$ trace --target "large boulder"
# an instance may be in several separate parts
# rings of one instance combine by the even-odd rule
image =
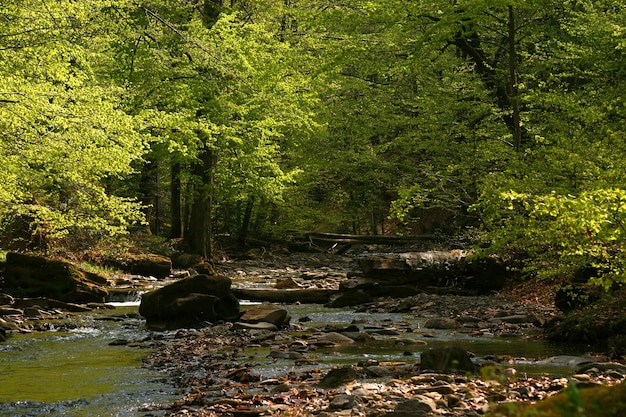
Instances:
[[[51,259],[34,255],[10,252],[6,256],[5,277],[3,291],[15,297],[45,297],[71,303],[77,303],[104,302],[108,292],[101,284],[106,283],[105,279],[94,274],[83,271],[75,265],[67,261]]]
[[[238,319],[240,314],[238,299],[231,293],[231,280],[227,277],[216,275],[195,275],[181,280],[143,295],[139,309],[139,313],[146,318],[147,327],[156,330],[161,330],[185,327],[198,327],[210,322],[225,320],[229,321]]]

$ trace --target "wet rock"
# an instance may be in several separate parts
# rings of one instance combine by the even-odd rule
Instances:
[[[259,330],[257,331],[274,331],[279,330],[277,326],[271,323],[265,322],[252,323],[236,322],[233,326],[234,329]]]
[[[618,373],[623,376],[626,376],[626,365],[618,363],[612,362],[584,362],[586,363],[581,363],[579,368],[577,369],[577,373],[581,374],[593,371],[594,369],[596,373],[607,373],[612,371]]]
[[[171,258],[173,268],[182,269],[186,269],[200,264],[205,261],[201,255],[191,254],[179,252],[172,255]]]
[[[240,317],[240,321],[246,323],[254,323],[265,322],[270,323],[279,328],[288,325],[290,320],[290,315],[286,310],[269,303],[264,303],[258,306],[255,306],[249,309]]]
[[[435,329],[456,329],[462,327],[456,320],[448,318],[432,318],[427,320],[424,324],[424,328]]]
[[[143,295],[139,309],[139,313],[146,318],[146,325],[150,328],[158,330],[205,325],[207,321],[232,320],[239,318],[239,302],[230,291],[231,282],[229,278],[221,276],[196,275],[198,276],[189,277]]]
[[[268,357],[276,359],[287,359],[300,360],[305,359],[305,357],[302,353],[293,351],[283,351],[273,350],[269,353]]]
[[[234,381],[245,383],[255,381],[260,381],[260,377],[252,373],[250,369],[246,367],[242,367],[228,371],[223,377],[230,379]]]
[[[565,355],[557,355],[540,360],[538,363],[544,365],[570,366],[571,367],[580,366],[585,363],[589,363],[589,359],[585,357],[581,356]],[[577,373],[583,373],[586,371],[581,367]]]
[[[46,309],[54,309],[72,312],[87,312],[93,309],[87,305],[83,304],[68,303],[54,299],[52,299],[45,297],[36,297],[34,298],[21,298],[15,300],[14,305],[17,308],[22,308],[34,307]],[[97,303],[98,306],[102,306],[105,304]]]
[[[95,274],[88,274],[69,262],[61,260],[55,260],[33,255],[13,253],[7,253],[6,258],[5,278],[3,290],[15,297],[47,297],[66,302],[78,303],[99,302],[104,302],[108,291],[96,281]],[[104,279],[99,277],[98,281]]]
[[[358,331],[342,331],[341,334],[348,337],[356,342],[363,343],[368,342],[374,340],[374,337],[370,334]]]
[[[343,410],[352,409],[355,403],[355,396],[346,394],[340,394],[333,397],[330,402],[328,408],[330,410]]]
[[[321,388],[327,389],[331,388],[335,388],[355,380],[359,377],[357,373],[351,366],[345,366],[347,367],[335,368],[330,370],[317,385]]]
[[[296,282],[291,278],[289,276],[288,278],[280,279],[275,284],[274,288],[279,289],[298,289],[303,287]]]
[[[489,320],[490,322],[495,323],[522,324],[530,324],[538,327],[543,324],[543,320],[539,318],[533,314],[519,314],[515,315],[510,315],[499,317],[495,317]]]
[[[213,263],[209,262],[202,261],[202,262],[195,264],[194,265],[191,269],[200,275],[216,275],[216,271],[214,266]]]
[[[364,290],[362,289],[357,289],[355,290],[342,292],[332,299],[326,306],[333,308],[338,308],[350,306],[360,305],[365,303],[369,303],[374,301],[374,297]]]
[[[459,347],[446,347],[442,348],[436,348],[425,351],[421,353],[421,362],[420,367],[422,370],[447,371],[473,372],[475,367],[467,351]]]
[[[336,332],[330,332],[319,336],[313,339],[310,343],[317,346],[326,346],[333,347],[353,344],[356,342],[352,339],[340,333]]]
[[[253,301],[262,301],[278,303],[300,303],[323,304],[329,302],[331,296],[337,293],[335,289],[313,288],[289,289],[275,289],[253,288],[234,288],[233,292],[238,298]]]

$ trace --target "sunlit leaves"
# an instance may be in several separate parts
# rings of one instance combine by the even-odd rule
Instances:
[[[626,244],[626,191],[622,189],[599,189],[591,191],[583,192],[578,195],[562,195],[555,193],[543,195],[522,194],[511,191],[501,194],[502,208],[516,213],[520,222],[514,225],[523,236],[519,243],[523,243],[527,251],[534,253],[548,252],[547,256],[559,256],[561,265],[542,271],[542,276],[548,276],[562,270],[565,265],[570,265],[570,273],[576,268],[589,265],[598,269],[602,273],[594,281],[608,290],[615,283],[624,283],[623,268],[626,262],[623,250]]]
[[[117,198],[103,191],[107,178],[120,177],[131,172],[130,164],[144,153],[143,139],[134,120],[121,110],[120,99],[124,91],[110,83],[108,79],[96,78],[95,72],[103,73],[101,52],[90,42],[98,36],[98,28],[88,26],[90,14],[97,10],[93,3],[59,2],[22,2],[11,4],[5,4],[0,14],[0,30],[2,34],[0,92],[0,131],[3,138],[0,154],[6,163],[0,174],[1,192],[0,215],[5,217],[24,216],[34,220],[29,232],[44,234],[51,239],[63,238],[70,233],[89,230],[97,235],[124,233],[129,225],[137,221],[138,206],[130,201]]]

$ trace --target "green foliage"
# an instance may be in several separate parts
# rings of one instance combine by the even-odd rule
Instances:
[[[489,230],[494,250],[514,247],[532,257],[528,272],[549,276],[565,274],[581,265],[591,265],[603,272],[596,282],[604,287],[623,282],[624,192],[626,177],[624,61],[626,11],[618,1],[498,1],[472,0],[449,2],[359,1],[239,2],[94,1],[22,2],[11,0],[0,5],[0,214],[5,242],[12,239],[57,241],[72,237],[95,239],[124,234],[153,210],[160,219],[175,204],[169,186],[180,186],[183,220],[211,218],[211,227],[201,222],[207,233],[244,234],[247,226],[261,232],[298,228],[362,233],[401,232],[395,222],[418,223],[423,209],[462,215]],[[519,116],[521,139],[517,139],[515,116]],[[180,178],[173,178],[175,164],[181,170]]]
[[[93,237],[114,235],[127,232],[129,226],[141,220],[139,206],[131,199],[118,197],[106,190],[106,179],[121,177],[131,172],[131,163],[143,155],[144,141],[134,120],[123,111],[119,102],[125,91],[97,75],[103,64],[102,56],[92,42],[101,40],[100,28],[89,26],[89,13],[94,11],[92,4],[61,1],[50,5],[39,2],[4,2],[0,9],[0,31],[3,35],[0,52],[0,155],[4,162],[0,170],[0,217],[5,225],[18,218],[31,220],[24,233],[42,237],[49,243],[75,233],[86,233]]]
[[[535,259],[535,263],[529,266],[531,270],[536,270],[540,277],[553,276],[559,273],[568,272],[572,274],[574,270],[584,266],[592,266],[601,271],[601,276],[591,281],[608,290],[615,283],[625,283],[626,261],[622,249],[626,243],[626,191],[619,189],[600,189],[581,193],[577,196],[553,194],[539,195],[508,191],[500,194],[499,209],[493,211],[493,218],[499,223],[493,224],[495,235],[501,236],[499,245],[511,243],[521,247]],[[541,263],[542,255],[558,263],[551,268]]]

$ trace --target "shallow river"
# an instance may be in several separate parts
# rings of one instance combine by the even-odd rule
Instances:
[[[77,315],[70,321],[72,329],[67,330],[15,335],[0,346],[0,416],[144,416],[151,405],[170,402],[173,398],[173,389],[162,381],[163,376],[142,367],[142,358],[150,353],[144,350],[122,345],[108,345],[118,339],[138,340],[143,337],[142,322],[136,315],[137,305],[119,307],[113,310]]]
[[[14,336],[0,346],[0,416],[158,416],[160,412],[150,411],[151,406],[170,403],[175,397],[175,391],[164,381],[164,376],[142,367],[142,359],[150,352],[140,348],[123,345],[110,345],[112,341],[121,340],[137,341],[150,334],[142,329],[143,322],[137,315],[137,305],[119,307],[113,310],[77,315],[71,320],[71,329]],[[481,361],[484,356],[494,354],[510,356],[517,359],[511,363],[518,371],[530,375],[548,373],[554,376],[571,375],[573,368],[566,364],[555,365],[538,363],[537,359],[558,355],[581,353],[580,349],[544,343],[531,339],[492,337],[472,337],[466,334],[447,331],[431,331],[426,337],[420,332],[403,333],[401,337],[425,340],[427,345],[400,345],[385,339],[336,351],[320,351],[316,353],[318,361],[315,367],[330,367],[337,364],[356,363],[366,358],[381,361],[403,361],[409,363],[417,361],[421,351],[438,345],[454,343],[476,354],[475,361]],[[286,306],[294,321],[307,316],[306,327],[321,327],[334,324],[347,325],[356,320],[360,326],[387,324],[391,327],[398,323],[417,328],[421,319],[402,314],[376,314],[354,313],[348,310],[333,310],[307,305],[293,306]],[[266,379],[293,369],[294,361],[268,360],[266,350],[258,348],[247,350],[248,360],[254,358],[256,371]]]

